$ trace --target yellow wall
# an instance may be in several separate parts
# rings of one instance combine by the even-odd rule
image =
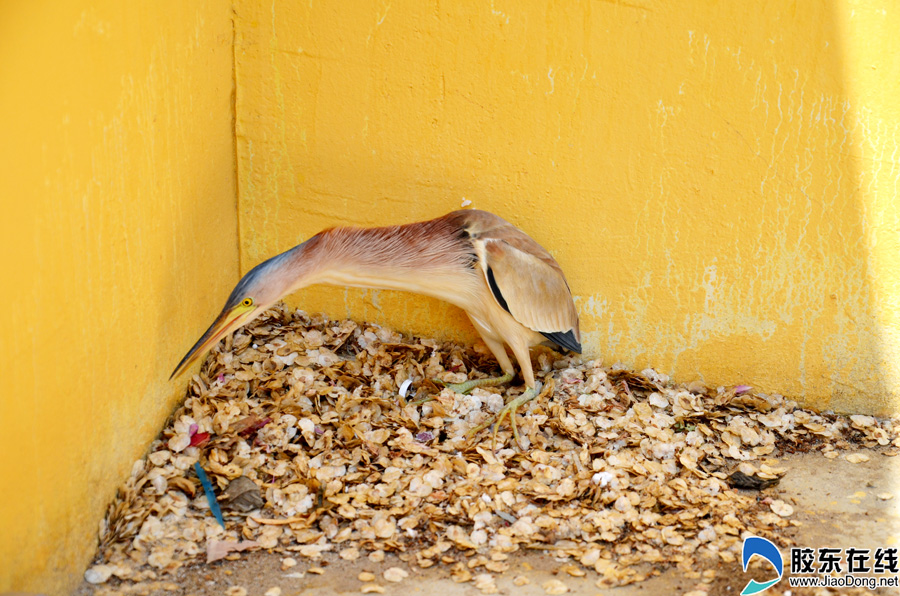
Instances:
[[[4,2],[0,8],[0,224],[5,252],[0,267],[5,308],[0,308],[0,549],[0,593],[10,590],[68,594],[95,552],[98,523],[114,493],[170,413],[184,385],[167,383],[168,375],[237,278],[238,265],[233,128],[233,33],[230,3],[208,1],[110,2]]]
[[[684,381],[700,377],[714,384],[745,382],[802,399],[814,407],[861,412],[900,412],[900,212],[897,199],[900,174],[900,13],[893,2],[817,2],[711,3],[706,1],[442,2],[413,0],[351,3],[236,0],[235,49],[237,136],[242,270],[336,223],[370,225],[426,219],[459,207],[464,199],[506,217],[530,233],[559,259],[577,296],[587,353],[638,367],[653,366]],[[385,292],[317,288],[304,291],[291,301],[307,309],[379,321],[401,329],[475,339],[464,318],[451,308],[423,298]]]

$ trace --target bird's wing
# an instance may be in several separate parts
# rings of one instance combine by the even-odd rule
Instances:
[[[561,347],[580,353],[581,349],[577,314],[570,291],[561,269],[551,255],[533,240],[515,227],[510,225],[480,235],[484,250],[484,271],[491,290],[498,303],[523,325],[543,335]]]

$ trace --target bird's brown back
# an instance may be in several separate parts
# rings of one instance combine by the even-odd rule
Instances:
[[[462,210],[443,216],[468,233],[473,243],[480,243],[484,246],[485,270],[491,289],[501,306],[522,324],[568,349],[580,352],[580,333],[577,313],[562,269],[549,252],[524,232],[497,215],[480,210]]]

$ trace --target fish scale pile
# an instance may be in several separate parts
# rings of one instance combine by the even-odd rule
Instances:
[[[189,386],[187,397],[144,458],[138,461],[101,524],[99,553],[85,578],[109,591],[165,580],[185,565],[202,563],[212,544],[236,544],[314,560],[332,552],[345,559],[398,550],[411,566],[449,565],[452,579],[493,591],[483,574],[504,572],[510,565],[510,554],[522,548],[547,549],[570,559],[575,575],[582,569],[596,570],[599,585],[621,585],[642,580],[673,564],[689,576],[718,563],[739,561],[741,537],[751,532],[786,546],[791,506],[730,487],[726,478],[735,470],[772,480],[784,473],[774,458],[790,450],[819,450],[832,457],[849,445],[882,446],[892,456],[900,445],[897,421],[815,414],[778,395],[765,395],[745,386],[711,389],[700,384],[678,385],[651,369],[638,373],[537,348],[534,353],[543,395],[519,409],[519,446],[505,422],[494,439],[490,427],[470,436],[469,431],[489,419],[522,387],[480,388],[465,396],[436,384],[500,374],[488,351],[401,335],[381,327],[306,315],[280,304],[215,348]],[[199,461],[224,503],[225,529],[215,520],[193,468]],[[254,498],[241,504],[231,491],[239,484]]]

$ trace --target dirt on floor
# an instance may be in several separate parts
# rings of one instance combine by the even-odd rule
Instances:
[[[147,593],[179,595],[288,596],[370,593],[440,595],[476,595],[491,591],[491,583],[500,594],[534,595],[549,594],[599,594],[618,596],[666,594],[739,595],[752,577],[761,582],[773,578],[774,572],[768,564],[757,564],[746,574],[737,562],[686,572],[660,565],[646,581],[622,587],[596,587],[599,574],[566,564],[569,558],[550,551],[524,551],[511,555],[509,571],[499,574],[474,574],[471,582],[455,583],[447,566],[439,565],[425,569],[402,560],[403,555],[388,554],[379,562],[364,556],[350,563],[330,553],[313,562],[300,558],[296,566],[284,567],[285,555],[258,552],[236,555],[235,559],[185,567]],[[843,570],[846,575],[846,553],[849,548],[868,549],[870,558],[879,550],[900,547],[900,458],[886,456],[884,448],[857,452],[868,456],[868,460],[852,464],[845,456],[828,460],[819,453],[795,454],[783,458],[780,465],[788,470],[778,485],[758,492],[746,491],[760,499],[781,499],[795,508],[791,518],[799,524],[785,530],[800,548],[841,548]],[[763,594],[900,594],[900,588],[792,588],[787,577]],[[390,568],[401,568],[408,576],[395,583],[384,578]],[[75,591],[75,596],[92,596],[97,588],[85,582]],[[898,573],[869,574],[873,578],[898,578]]]

